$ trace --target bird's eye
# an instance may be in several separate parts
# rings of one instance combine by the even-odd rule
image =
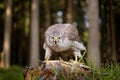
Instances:
[[[60,37],[57,38],[60,39]]]
[[[53,35],[51,38],[54,39]]]

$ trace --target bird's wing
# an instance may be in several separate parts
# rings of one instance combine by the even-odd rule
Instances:
[[[64,24],[65,26],[65,30],[64,28],[65,32],[65,36],[70,40],[76,41],[80,41],[80,39],[78,31],[76,27],[70,24]]]

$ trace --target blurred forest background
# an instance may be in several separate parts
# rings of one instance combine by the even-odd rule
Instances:
[[[43,46],[44,38],[44,31],[51,25],[57,23],[70,23],[76,26],[78,29],[81,40],[85,45],[87,48],[86,58],[93,60],[96,57],[95,62],[99,67],[101,63],[105,63],[109,61],[115,63],[119,63],[120,61],[120,0],[0,0],[0,67],[9,67],[12,65],[16,65],[24,67],[27,65],[38,65],[39,61],[40,60],[44,60],[44,54],[45,52],[42,46]]]

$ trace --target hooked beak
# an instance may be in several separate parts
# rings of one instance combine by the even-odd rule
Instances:
[[[54,37],[54,44],[57,44],[58,38],[56,37]]]
[[[57,41],[54,41],[54,44],[57,44]]]

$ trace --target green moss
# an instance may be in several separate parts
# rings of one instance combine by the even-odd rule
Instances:
[[[19,67],[15,66],[12,67],[8,69],[4,69],[0,68],[0,80],[24,80],[23,77],[23,69]]]

